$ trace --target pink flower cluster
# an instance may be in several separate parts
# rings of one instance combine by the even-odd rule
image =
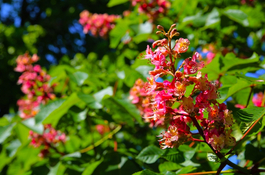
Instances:
[[[149,93],[148,95],[145,89],[145,86],[147,86],[147,83],[143,82],[143,80],[139,79],[137,79],[133,87],[131,88],[130,93],[129,99],[132,100],[131,102],[136,105],[136,106],[140,112],[140,113],[145,121],[150,123],[150,127],[157,126],[159,125],[160,126],[162,125],[162,121],[155,120],[149,117],[153,115],[153,112],[152,107],[150,99],[152,99],[152,98]]]
[[[147,15],[150,18],[148,19],[155,20],[159,15],[160,14],[165,14],[169,8],[170,8],[171,4],[169,1],[165,0],[131,0],[133,6],[139,5],[138,9],[139,13],[143,13]]]
[[[65,143],[66,139],[66,135],[63,133],[54,129],[50,124],[46,124],[48,125],[44,125],[44,130],[43,134],[33,133],[35,132],[31,131],[29,133],[29,138],[31,139],[31,143],[29,143],[35,147],[39,147],[43,145],[44,147],[41,151],[39,155],[41,157],[45,157],[49,152],[49,148],[55,148],[54,146],[58,143]]]
[[[14,71],[20,72],[23,74],[19,77],[18,84],[22,84],[21,91],[26,95],[25,98],[21,99],[18,100],[17,103],[19,107],[20,115],[21,118],[25,119],[30,118],[34,116],[38,113],[38,108],[40,104],[46,104],[50,99],[54,99],[56,97],[53,93],[53,89],[55,85],[49,86],[48,83],[49,79],[50,81],[50,76],[43,70],[42,70],[40,65],[34,65],[32,64],[39,60],[39,58],[35,53],[32,57],[26,53],[23,55],[18,56],[17,61],[16,59],[17,65],[17,66]]]
[[[92,35],[96,37],[100,36],[101,37],[106,39],[107,37],[108,39],[108,34],[115,26],[115,20],[121,17],[117,15],[115,15],[101,14],[93,14],[86,10],[85,10],[80,13],[80,17],[79,22],[83,27],[84,34],[85,33],[91,32]]]
[[[202,50],[201,54],[205,55],[205,60],[202,59],[201,61],[204,61],[205,65],[210,63],[214,58],[216,54],[216,50],[214,44],[207,44],[209,45],[205,45]]]
[[[225,104],[219,104],[216,100],[218,96],[217,91],[220,85],[209,82],[206,74],[204,77],[198,69],[204,65],[198,62],[200,55],[196,52],[192,57],[185,59],[180,67],[176,70],[174,65],[176,60],[182,56],[180,54],[187,51],[190,43],[187,39],[180,38],[176,42],[175,46],[171,47],[171,39],[180,34],[174,29],[175,25],[172,25],[169,31],[166,33],[162,26],[158,26],[159,31],[156,33],[165,35],[167,39],[158,40],[153,43],[153,47],[159,46],[153,51],[147,45],[145,59],[149,59],[152,64],[155,65],[155,69],[149,72],[150,77],[145,85],[139,79],[129,93],[133,103],[140,109],[142,114],[156,125],[169,125],[168,129],[160,135],[160,144],[162,149],[176,147],[188,141],[194,141],[196,140],[190,130],[192,124],[196,126],[205,142],[212,146],[216,150],[220,150],[225,147],[235,145],[235,138],[231,136],[233,120],[232,114],[228,110]],[[164,78],[163,82],[155,81],[160,77]],[[171,81],[167,80],[166,77],[172,77]],[[190,91],[186,92],[189,87]]]

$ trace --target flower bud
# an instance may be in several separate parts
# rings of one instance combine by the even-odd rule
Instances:
[[[158,35],[163,33],[161,31],[157,31],[156,34]]]
[[[164,31],[164,28],[160,25],[158,25],[157,28],[159,30]]]
[[[171,37],[178,36],[179,35],[179,31],[178,33],[176,28],[174,28],[170,33],[170,37],[173,38]]]

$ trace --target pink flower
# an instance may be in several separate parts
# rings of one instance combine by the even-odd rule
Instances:
[[[263,105],[264,106],[263,102],[264,94],[262,92],[258,92],[260,93],[254,95],[252,101],[253,102],[255,106],[260,107]]]
[[[187,39],[180,38],[177,42],[175,46],[175,52],[179,53],[183,53],[187,51],[188,49],[188,47],[190,44],[189,40]]]
[[[184,74],[193,74],[197,72],[198,68],[198,63],[196,61],[196,57],[193,56],[191,60],[190,58],[185,59],[184,72]]]

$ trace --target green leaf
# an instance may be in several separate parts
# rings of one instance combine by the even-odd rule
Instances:
[[[186,87],[185,97],[189,97],[195,86],[195,84],[193,84]]]
[[[151,164],[157,161],[160,156],[164,153],[164,150],[161,149],[153,145],[151,145],[143,149],[140,153],[136,158],[137,159],[143,161],[144,163]]]
[[[73,152],[75,153],[68,154],[63,156],[62,159],[69,158],[81,158],[81,153],[79,152]]]
[[[221,71],[221,69],[220,60],[222,56],[220,54],[216,54],[215,58],[211,61],[211,63],[205,66],[201,71],[206,74],[208,74],[209,81],[210,80],[216,80],[218,77]]]
[[[104,106],[108,107],[107,108],[111,109],[110,114],[112,114],[112,119],[117,123],[126,123],[128,127],[133,127],[135,122],[134,119],[137,119],[135,120],[139,122],[137,123],[143,124],[143,122],[138,109],[132,104],[127,100],[123,99],[118,99],[114,97],[112,97],[105,100],[104,101]]]
[[[36,122],[37,124],[42,122],[45,123],[51,123],[55,125],[57,124],[57,123],[63,115],[67,112],[69,108],[78,103],[81,101],[78,97],[76,93],[72,93],[69,97],[65,99],[61,99],[53,102],[41,108],[39,113],[35,116]]]
[[[143,34],[148,34],[152,33],[153,24],[147,21],[144,23],[139,24],[138,32],[137,33],[138,35]]]
[[[2,144],[5,140],[5,139],[11,135],[11,132],[13,128],[15,125],[15,123],[11,124],[6,126],[0,127],[0,144]]]
[[[183,167],[178,164],[173,162],[163,162],[165,163],[161,163],[159,166],[159,170],[161,173],[165,173],[167,171],[177,170]]]
[[[82,174],[83,175],[92,175],[94,171],[103,161],[103,159],[96,161],[88,165]]]
[[[146,169],[144,170],[143,170],[139,172],[134,173],[133,175],[159,175],[159,173],[156,173],[150,170]]]
[[[70,79],[76,83],[77,83],[78,86],[81,86],[88,77],[88,74],[84,72],[76,71],[78,72],[74,72],[74,73],[69,75]]]
[[[80,92],[77,94],[79,98],[85,102],[90,108],[94,109],[98,109],[102,108],[101,102],[100,104],[98,101],[95,100],[95,99],[92,95],[86,94]]]
[[[153,70],[153,66],[149,66],[143,65],[138,67],[135,69],[135,70],[142,74],[145,78],[150,77],[149,72],[149,71]]]
[[[18,123],[15,128],[15,131],[17,136],[22,144],[23,144],[28,141],[29,128],[25,127],[26,126],[21,123]]]
[[[219,88],[221,89],[217,91],[219,91],[221,95],[219,99],[218,100],[219,103],[223,103],[227,98],[233,95],[241,90],[242,90],[251,86],[252,84],[248,82],[243,79],[238,79],[236,83],[235,81],[235,84],[230,87],[229,86],[225,86],[221,88]]]
[[[197,167],[191,166],[187,166],[177,171],[176,174],[186,174],[191,172],[197,169],[195,168]]]
[[[180,26],[179,25],[178,30],[180,30],[185,27],[185,26],[189,24],[193,24],[196,27],[200,27],[204,26],[207,18],[207,15],[203,15],[202,12],[203,11],[199,11],[196,15],[192,16],[188,16],[183,19]]]
[[[215,24],[220,23],[220,19],[218,10],[216,9],[218,8],[213,8],[213,9],[209,14],[206,20],[206,22],[205,26],[208,27],[214,26]]]
[[[109,86],[109,87],[106,88],[98,92],[93,95],[95,97],[96,101],[101,102],[104,97],[107,96],[112,96],[113,94],[113,88]]]
[[[138,109],[136,108],[134,104],[133,104],[127,100],[123,99],[118,99],[114,97],[112,97],[111,99],[110,97],[111,103],[112,101],[114,105],[115,104],[121,108],[122,108],[122,110],[129,114],[131,117],[136,119],[138,123],[143,124],[143,121]]]
[[[242,121],[240,124],[240,128],[244,134],[246,132],[251,128],[252,128],[250,132],[249,130],[248,136],[250,136],[255,135],[263,129],[265,125],[265,119],[264,115],[265,113],[265,107],[257,107],[254,106],[239,110],[234,114],[234,117],[241,120]],[[252,125],[256,122],[255,126]],[[259,120],[258,121],[258,122],[255,121]]]
[[[185,161],[184,155],[183,152],[182,152],[177,149],[166,149],[166,151],[163,155],[162,157],[173,162],[180,163]]]
[[[230,69],[232,70],[240,66],[241,65],[249,65],[251,63],[257,63],[259,60],[259,56],[255,53],[253,53],[251,57],[246,59],[237,58],[235,54],[233,53],[229,53],[221,60],[223,65],[221,69],[222,72],[224,73],[230,70]]]
[[[111,7],[122,4],[129,1],[130,0],[110,0],[107,5],[109,7]]]
[[[259,120],[251,130],[248,134],[249,137],[255,135],[255,136],[264,129],[265,123],[265,117],[264,116],[261,118],[257,120]],[[251,126],[252,126],[254,122],[252,122]],[[249,129],[248,127],[247,129]]]
[[[69,111],[69,113],[73,116],[73,120],[76,122],[80,122],[86,119],[86,115],[88,110],[86,109],[82,111],[81,112],[79,108],[77,108],[78,111],[77,112],[75,107],[73,110],[72,107]]]
[[[60,99],[56,101],[50,103],[45,106],[42,107],[39,112],[35,117],[35,119],[36,123],[40,123],[44,121],[45,119],[46,118],[54,111],[60,107],[66,100],[67,99]]]
[[[130,21],[126,20],[117,20],[117,23],[115,27],[110,32],[110,48],[116,48],[120,42],[122,38],[126,33],[126,32],[129,28]]]
[[[40,123],[36,123],[35,119],[34,118],[30,118],[28,119],[27,119],[21,122],[21,124],[22,124],[31,130],[37,133],[42,134],[43,134],[44,128],[42,124]]]
[[[259,56],[255,53],[249,58],[245,59],[237,58],[234,53],[228,53],[224,58],[221,54],[217,54],[211,63],[201,70],[203,73],[207,73],[208,75],[209,80],[216,80],[219,76],[220,75],[224,75],[228,73],[231,73],[233,76],[237,70],[240,70],[241,71],[242,66],[248,67],[247,66],[251,63],[258,63],[259,59]]]
[[[248,26],[249,24],[247,17],[248,17],[243,11],[236,9],[228,9],[224,11],[223,14],[225,15],[232,20],[233,20],[243,25],[244,26]]]
[[[253,106],[243,109],[238,110],[234,115],[235,118],[239,119],[243,122],[251,122],[256,120],[264,116],[265,112],[265,107],[260,107]]]
[[[66,168],[66,166],[65,168],[61,162],[59,162],[54,166],[49,168],[50,170],[48,174],[49,175],[55,175],[62,174]]]
[[[15,140],[13,140],[6,149],[7,149],[8,155],[10,157],[14,156],[17,151],[17,149],[21,146],[21,142],[17,139]]]
[[[192,148],[191,148],[187,145],[180,145],[179,147],[180,148],[178,149],[184,153],[184,157],[188,160],[192,159],[196,152],[197,148],[196,146],[196,149]]]

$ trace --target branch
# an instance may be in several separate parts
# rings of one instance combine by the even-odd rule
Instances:
[[[241,143],[242,141],[246,136],[253,128],[260,120],[263,116],[261,117],[255,121],[252,125],[245,133],[242,137],[235,145],[235,146],[232,147],[228,153],[226,153],[226,155],[231,154],[233,150],[234,150],[237,145],[239,145],[240,141]]]
[[[100,140],[94,143],[96,144],[92,145],[91,145],[86,148],[79,151],[80,153],[84,153],[89,151],[93,149],[101,144],[105,141],[109,139],[110,138],[115,134],[121,129],[121,125],[118,126],[111,132]]]

